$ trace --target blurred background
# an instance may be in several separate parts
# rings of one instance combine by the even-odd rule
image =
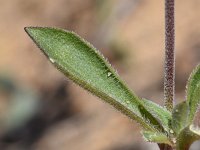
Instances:
[[[164,1],[155,0],[57,0],[0,0],[0,150],[99,150],[158,150],[156,145],[143,142],[138,125],[134,122],[128,120],[125,116],[114,110],[108,105],[103,103],[98,99],[71,82],[52,66],[46,58],[27,36],[23,29],[26,26],[52,26],[74,31],[86,39],[101,51],[122,77],[135,92],[140,96],[156,102],[162,105],[163,101],[164,26]],[[185,86],[189,75],[195,66],[199,63],[200,57],[200,0],[176,0],[176,103],[185,99]],[[199,150],[197,142],[191,150]]]

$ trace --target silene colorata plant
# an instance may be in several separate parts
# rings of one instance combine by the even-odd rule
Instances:
[[[147,142],[153,142],[158,144],[160,150],[189,150],[189,148],[193,142],[200,139],[200,128],[194,124],[194,120],[199,107],[200,99],[200,65],[197,66],[191,74],[187,84],[186,93],[186,100],[174,106],[174,90],[175,85],[174,80],[175,72],[174,43],[175,39],[174,16],[174,0],[165,0],[165,64],[164,71],[165,69],[164,84],[164,105],[163,107],[149,100],[139,97],[131,90],[127,86],[120,78],[116,72],[101,54],[98,50],[97,50],[89,43],[73,32],[68,31],[56,28],[46,27],[26,27],[25,30],[31,38],[47,57],[49,61],[69,78],[77,84],[111,105],[125,115],[140,124],[141,128],[141,133]]]

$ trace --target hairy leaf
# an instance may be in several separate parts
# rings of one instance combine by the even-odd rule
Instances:
[[[148,131],[144,131],[142,132],[143,138],[146,140],[144,141],[157,143],[164,144],[173,145],[173,144],[165,134],[154,132]]]
[[[187,102],[190,108],[189,117],[189,122],[191,123],[193,120],[195,116],[195,114],[197,111],[200,101],[200,65],[198,65],[194,71],[192,73],[189,79],[187,87]]]
[[[111,67],[107,61],[103,57],[94,47],[74,33],[66,31],[60,29],[50,28],[33,27],[24,28],[26,31],[33,40],[55,66],[60,70],[69,78],[79,85],[105,101],[109,103],[117,109],[136,121],[141,124],[143,128],[152,131],[161,131],[162,129],[159,122],[149,112],[145,107],[142,101],[130,90],[127,87],[117,74]]]
[[[170,123],[172,119],[171,113],[165,108],[164,107],[157,105],[159,104],[153,103],[153,102],[149,100],[143,99],[143,103],[147,110],[156,118],[163,128],[164,130],[165,131],[169,133],[170,131]]]
[[[179,132],[183,129],[188,126],[188,121],[189,107],[187,103],[186,102],[186,101],[183,102],[177,105],[176,106],[173,110],[172,115],[172,127],[173,131],[177,134],[179,134]]]

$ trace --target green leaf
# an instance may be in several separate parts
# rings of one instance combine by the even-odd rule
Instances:
[[[144,106],[143,101],[134,94],[124,83],[119,77],[116,72],[112,69],[110,65],[96,49],[91,45],[73,32],[66,31],[59,29],[52,28],[32,27],[24,28],[28,34],[54,65],[69,78],[82,87],[87,90],[94,94],[113,106],[120,111],[136,121],[141,124],[143,128],[152,131],[161,131],[163,130],[159,123],[147,110]]]
[[[195,70],[194,70],[190,76],[187,86],[187,102],[190,108],[189,118],[189,122],[192,123],[193,119],[194,121],[195,113],[196,113],[199,106],[200,100],[200,65],[198,65]]]
[[[142,133],[144,140],[148,142],[152,142],[162,144],[174,145],[173,144],[165,134],[155,132],[147,131],[143,131]]]
[[[172,119],[171,113],[165,108],[149,100],[143,99],[143,103],[145,107],[158,121],[160,123],[164,130],[165,131],[168,133],[170,132],[170,123]]]
[[[182,130],[177,138],[177,146],[176,150],[188,150],[192,143],[200,139],[200,129],[195,127],[192,125],[191,125],[187,127]]]
[[[172,115],[172,128],[173,130],[176,134],[177,136],[181,130],[188,126],[188,119],[189,111],[189,107],[186,101],[183,102],[177,105],[176,106],[173,110]]]

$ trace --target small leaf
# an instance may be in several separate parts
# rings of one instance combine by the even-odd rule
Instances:
[[[200,139],[200,129],[198,128],[196,128],[192,125],[189,126],[183,129],[180,133],[177,138],[177,146],[176,150],[188,150],[192,143]]]
[[[161,106],[157,105],[159,104],[153,103],[153,102],[149,100],[143,99],[143,101],[144,105],[149,112],[156,118],[163,128],[164,130],[165,131],[169,133],[170,129],[170,123],[172,119],[171,113],[165,108]]]
[[[116,72],[112,69],[110,65],[103,57],[94,47],[74,33],[66,31],[60,29],[50,28],[33,27],[24,28],[26,31],[33,40],[55,66],[61,71],[69,78],[82,87],[87,90],[94,94],[113,106],[120,111],[136,121],[141,124],[143,128],[152,131],[161,131],[162,129],[159,123],[147,110],[144,106],[143,102],[129,89],[119,77]]]
[[[172,115],[172,127],[173,131],[177,134],[179,134],[179,132],[183,129],[188,126],[188,122],[189,108],[188,103],[187,105],[186,101],[183,102],[177,105],[176,106],[173,110]]]
[[[173,145],[173,144],[165,134],[154,132],[148,131],[144,131],[142,132],[143,138],[146,140],[144,141],[157,143],[161,144],[164,144]]]
[[[187,102],[190,108],[189,118],[189,122],[192,123],[193,119],[194,121],[195,114],[197,111],[200,101],[200,65],[198,65],[195,70],[194,70],[190,76],[187,86]]]

